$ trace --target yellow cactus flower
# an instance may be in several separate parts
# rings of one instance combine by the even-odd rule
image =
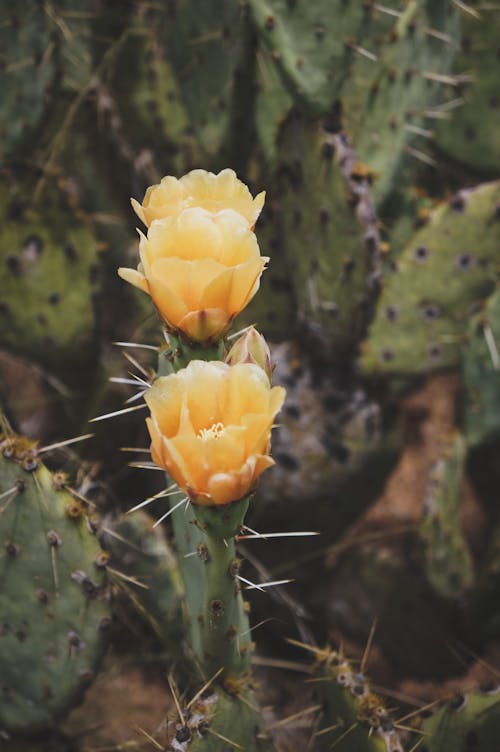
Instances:
[[[134,210],[148,228],[154,220],[177,215],[184,209],[195,207],[203,208],[212,213],[216,213],[224,209],[232,209],[243,216],[252,229],[262,209],[265,198],[265,191],[253,198],[247,186],[237,178],[236,173],[230,169],[225,169],[216,174],[199,169],[195,169],[179,179],[172,176],[165,176],[159,184],[148,187],[142,205],[134,199],[131,200]]]
[[[180,215],[153,222],[146,237],[141,234],[140,249],[141,262],[137,270],[121,268],[117,271],[122,278],[150,294],[162,318],[171,329],[184,332],[192,341],[203,342],[220,338],[230,326],[234,318],[249,302],[258,290],[261,274],[268,259],[261,256],[256,238],[241,215],[230,209],[213,214],[202,208],[185,209]]]
[[[264,470],[275,463],[269,455],[271,426],[285,399],[285,390],[281,387],[271,388],[267,376],[258,365],[244,363],[233,366],[217,361],[202,361],[192,360],[187,367],[172,375],[158,378],[144,396],[152,415],[147,422],[151,440],[151,452],[154,463],[165,469],[193,503],[201,505],[223,505],[243,498],[251,492],[258,478]]]

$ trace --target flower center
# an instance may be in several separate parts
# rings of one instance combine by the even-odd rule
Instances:
[[[219,422],[213,424],[210,428],[204,428],[200,429],[198,433],[198,437],[205,441],[212,439],[217,439],[223,436],[226,430],[224,424]]]

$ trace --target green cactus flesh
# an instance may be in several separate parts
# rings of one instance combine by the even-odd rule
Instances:
[[[427,575],[430,583],[438,594],[445,597],[458,598],[472,585],[473,575],[471,556],[463,534],[460,515],[461,501],[461,490],[466,453],[466,445],[462,436],[458,435],[444,450],[442,458],[436,463],[430,475],[424,505],[424,513],[419,532],[425,544],[425,560]]]
[[[256,711],[252,706],[255,701],[252,694],[240,687],[241,694],[229,693],[218,686],[215,690],[211,687],[206,690],[201,697],[183,711],[184,723],[180,723],[178,718],[167,722],[167,738],[171,740],[167,750],[174,752],[219,752],[223,749],[243,749],[247,752],[270,752],[272,747],[261,727],[261,721]],[[233,688],[238,692],[238,686]]]
[[[262,255],[269,257],[268,265],[260,281],[259,292],[237,318],[234,325],[234,332],[258,321],[258,328],[268,340],[278,342],[291,337],[295,333],[297,324],[297,309],[294,290],[289,274],[282,212],[278,201],[268,194],[265,206],[255,229]]]
[[[249,43],[246,14],[238,4],[227,0],[211,0],[202,4],[182,0],[172,4],[159,16],[157,41],[164,48],[177,79],[177,85],[183,99],[190,125],[205,155],[205,162],[219,152],[227,153],[228,144],[235,138],[235,127],[240,153],[246,141],[242,135],[251,120],[245,111],[245,97],[240,96],[250,88],[253,52]]]
[[[500,8],[492,4],[472,2],[471,6],[476,12],[476,17],[466,13],[464,17],[461,52],[457,57],[454,68],[458,77],[464,81],[457,91],[457,106],[448,118],[439,122],[436,133],[437,147],[448,157],[486,176],[497,177],[500,169],[500,102],[498,82],[500,74],[500,68],[498,54],[498,41],[500,33]]]
[[[471,447],[492,441],[500,432],[500,292],[498,288],[488,299],[483,310],[472,319],[469,326],[467,341],[463,349],[463,374],[465,391],[463,406],[463,418],[465,438]]]
[[[257,28],[259,43],[257,50],[258,94],[256,104],[256,119],[259,141],[268,160],[276,156],[274,148],[281,124],[292,105],[309,118],[327,114],[334,131],[344,129],[352,140],[358,155],[378,177],[373,189],[378,203],[394,189],[396,177],[400,183],[416,155],[425,161],[427,148],[423,139],[432,137],[432,107],[446,100],[445,84],[455,80],[448,77],[451,62],[458,49],[459,11],[442,0],[433,3],[407,2],[404,8],[355,3],[346,6],[346,2],[310,3],[305,0],[250,0],[251,16]]]
[[[52,35],[54,26],[42,5],[37,5],[24,0],[14,5],[6,0],[1,0],[0,5],[0,35],[2,94],[2,105],[5,112],[0,129],[0,156],[4,157],[9,155],[22,145],[27,138],[32,137],[33,133],[42,121],[47,101],[52,94],[51,90],[55,83],[56,72],[55,61],[55,44]]]
[[[22,194],[10,193],[5,183],[0,186],[0,203],[2,218],[0,233],[0,345],[22,355],[27,355],[47,366],[67,366],[88,361],[93,353],[91,346],[95,327],[92,300],[99,274],[97,243],[90,228],[69,209],[60,205],[57,195],[51,194],[38,210],[28,207]]]
[[[315,125],[306,124],[301,118],[291,117],[281,135],[276,195],[280,195],[280,207],[282,212],[284,240],[290,277],[297,302],[299,322],[304,326],[311,340],[321,343],[324,356],[332,360],[341,360],[355,348],[377,294],[378,235],[369,193],[370,175],[357,162],[345,138],[332,136]]]
[[[82,504],[64,489],[64,478],[54,476],[43,466],[31,441],[4,434],[1,438],[0,473],[0,541],[4,552],[0,560],[0,681],[2,696],[0,707],[0,727],[11,731],[27,733],[50,725],[74,705],[92,680],[104,651],[110,620],[105,554],[88,528]]]
[[[490,692],[480,693],[473,692],[455,697],[422,723],[422,730],[425,735],[425,749],[429,752],[467,752],[473,750],[480,752],[492,752],[498,748],[498,732],[500,721],[500,693],[497,689]]]
[[[362,42],[372,56],[358,53],[341,97],[344,126],[352,138],[358,157],[366,163],[376,176],[373,193],[377,206],[385,198],[413,178],[414,164],[420,160],[433,162],[428,144],[433,135],[433,107],[442,105],[450,98],[447,85],[454,78],[448,76],[451,63],[459,45],[458,37],[460,12],[445,0],[426,2],[411,0],[397,9],[389,28],[386,23],[367,43]]]
[[[277,68],[290,95],[310,115],[316,117],[329,110],[338,96],[339,91],[347,76],[352,57],[350,45],[359,43],[372,21],[372,16],[362,3],[351,3],[348,8],[342,0],[312,3],[302,0],[249,0],[251,17],[258,31],[262,46],[262,55],[269,56]]]
[[[153,152],[154,156],[148,169],[156,170],[156,163],[161,171],[153,180],[158,180],[164,174],[182,173],[195,158],[198,148],[190,126],[179,85],[175,77],[166,52],[159,40],[157,17],[153,13],[150,19],[132,18],[131,33],[123,42],[104,82],[103,96],[110,98],[111,105],[109,123],[113,137],[111,147],[119,152],[122,159],[137,160],[145,147]]]
[[[241,562],[236,555],[234,537],[241,526],[244,512],[248,505],[248,499],[221,507],[190,507],[190,511],[186,516],[184,508],[178,509],[172,514],[174,527],[176,549],[179,555],[181,572],[183,576],[190,622],[191,645],[205,675],[209,676],[223,668],[225,677],[239,676],[248,672],[250,661],[250,628],[241,593],[241,587],[238,579]]]
[[[460,344],[466,332],[469,317],[474,308],[493,291],[498,270],[498,245],[500,238],[500,220],[498,208],[500,197],[500,183],[489,183],[474,189],[462,191],[435,211],[427,225],[417,232],[398,257],[395,270],[387,276],[377,307],[377,312],[362,350],[361,365],[366,374],[397,374],[424,373],[458,365],[461,357]]]
[[[314,675],[317,680],[316,686],[323,708],[319,730],[317,734],[317,749],[326,751],[334,748],[342,752],[403,752],[403,747],[391,716],[382,699],[372,691],[364,675],[354,670],[343,654],[328,650],[315,650],[317,659]]]
[[[102,542],[111,555],[110,564],[131,580],[122,579],[119,588],[131,605],[133,610],[149,624],[168,650],[179,657],[179,647],[185,635],[182,610],[183,589],[175,558],[161,529],[154,527],[154,520],[138,509],[137,511],[110,524],[102,532]]]

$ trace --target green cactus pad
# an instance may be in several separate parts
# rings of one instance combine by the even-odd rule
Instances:
[[[385,706],[383,700],[372,691],[364,675],[354,669],[342,654],[328,649],[323,650],[313,649],[317,660],[314,672],[317,690],[323,705],[323,711],[317,736],[317,749],[326,751],[334,748],[342,752],[403,752],[403,748],[389,711]]]
[[[425,735],[425,748],[430,752],[467,752],[473,750],[480,752],[492,752],[497,749],[498,741],[498,730],[500,726],[500,693],[498,689],[489,692],[483,693],[473,693],[457,696],[450,701],[429,718],[423,721],[422,730]]]
[[[424,513],[420,528],[420,532],[425,545],[425,559],[427,576],[431,585],[440,596],[451,598],[459,598],[473,583],[473,571],[471,557],[462,529],[460,515],[462,493],[461,489],[466,455],[466,445],[462,436],[457,435],[444,452],[443,456],[435,465],[430,475],[424,505]]]
[[[27,139],[31,137],[43,118],[47,102],[53,94],[56,75],[56,42],[54,38],[55,26],[42,5],[23,0],[15,5],[5,0],[0,3],[0,32],[2,104],[4,114],[0,128],[0,156],[4,157],[9,155]]]
[[[271,348],[271,359],[274,366],[273,383],[287,387],[287,398],[279,419],[280,427],[272,436],[272,453],[277,465],[261,477],[253,511],[252,525],[260,529],[263,524],[269,529],[270,519],[280,530],[285,518],[291,528],[302,529],[305,497],[315,506],[314,528],[322,533],[322,540],[336,540],[340,534],[380,492],[397,457],[399,438],[396,431],[384,426],[384,416],[379,404],[369,398],[359,382],[350,377],[347,384],[333,373],[328,377],[323,374],[320,382],[308,358],[295,342],[284,342]]]
[[[317,124],[306,124],[301,118],[291,117],[282,133],[280,142],[277,195],[281,197],[285,245],[289,274],[297,301],[299,322],[305,327],[310,346],[320,343],[323,356],[333,361],[342,359],[354,350],[368,318],[371,306],[377,295],[378,236],[375,217],[369,194],[370,172],[357,162],[346,138],[325,133]]]
[[[391,16],[382,10],[370,42],[360,42],[373,57],[358,53],[341,98],[344,126],[351,136],[359,158],[365,162],[376,176],[373,192],[377,205],[385,198],[413,178],[416,164],[428,162],[433,163],[430,146],[432,142],[435,119],[431,117],[433,106],[440,106],[451,98],[447,84],[450,66],[459,46],[459,11],[446,0],[427,2],[411,0],[395,9],[395,15]]]
[[[266,200],[266,204],[255,229],[262,255],[270,258],[269,262],[261,278],[259,292],[237,318],[233,327],[235,331],[251,324],[258,324],[259,329],[269,340],[279,342],[292,336],[297,324],[297,307],[294,290],[289,276],[282,211],[278,197],[275,201],[268,193]]]
[[[168,748],[173,752],[219,752],[224,749],[243,749],[247,752],[269,752],[273,748],[263,732],[261,718],[253,707],[255,700],[251,692],[243,687],[234,687],[236,694],[230,694],[218,686],[209,689],[194,703],[184,711],[185,723],[181,724],[178,719],[166,722],[168,738],[172,740]]]
[[[0,345],[22,355],[27,355],[50,367],[86,362],[93,353],[94,321],[92,294],[96,289],[99,272],[97,242],[89,226],[75,215],[74,210],[63,206],[57,194],[51,193],[38,209],[28,206],[24,195],[9,192],[4,182],[0,187],[0,211],[2,218],[0,230]]]
[[[183,590],[175,558],[160,528],[153,528],[154,520],[140,510],[108,526],[109,530],[103,530],[103,543],[112,556],[110,562],[113,567],[132,580],[122,580],[120,590],[123,592],[134,611],[147,621],[168,649],[174,649],[177,661],[179,657],[179,647],[185,632],[181,607],[181,601]]]
[[[500,8],[492,4],[473,2],[469,3],[476,12],[476,17],[466,13],[463,20],[462,49],[455,62],[454,71],[459,75],[466,74],[466,81],[457,91],[458,105],[450,118],[439,122],[436,135],[437,147],[444,152],[446,156],[486,176],[498,177],[500,169],[500,99],[498,82],[500,74],[500,67],[498,55],[498,41],[500,34]]]
[[[497,288],[495,293],[489,297],[483,310],[471,320],[468,332],[467,342],[463,349],[463,373],[465,390],[463,408],[464,433],[469,446],[475,446],[492,441],[500,431],[500,292]]]
[[[494,288],[499,268],[498,246],[500,239],[500,183],[490,183],[471,190],[464,190],[434,212],[428,224],[416,233],[397,259],[396,268],[387,278],[377,305],[377,312],[362,350],[361,365],[366,374],[399,374],[424,373],[459,365],[461,356],[460,345],[466,333],[469,318],[474,309]]]
[[[216,156],[220,161],[222,152],[226,157],[226,167],[229,143],[236,139],[241,154],[248,142],[244,135],[252,117],[245,110],[247,98],[242,94],[250,91],[253,66],[253,51],[249,35],[245,10],[233,1],[212,0],[200,4],[191,0],[183,0],[171,4],[163,10],[158,20],[158,42],[165,50],[177,80],[177,86],[187,111],[190,126],[201,147],[205,161]]]
[[[109,126],[113,135],[110,146],[113,150],[117,150],[121,159],[137,162],[136,169],[138,173],[144,172],[144,177],[149,177],[152,171],[156,176],[149,181],[159,180],[163,174],[183,173],[196,161],[197,143],[190,128],[188,116],[182,100],[182,95],[159,34],[157,15],[153,13],[145,19],[134,17],[131,21],[131,33],[123,42],[111,67],[107,80],[108,92],[110,97]],[[153,155],[142,171],[139,156],[145,149],[151,150]]]
[[[409,163],[429,150],[424,137],[432,137],[432,119],[425,117],[433,105],[442,104],[448,97],[445,88],[451,62],[458,49],[459,11],[444,0],[432,3],[412,2],[394,8],[366,3],[352,3],[347,6],[345,2],[311,3],[304,0],[250,0],[251,16],[257,28],[259,43],[257,51],[258,90],[256,113],[258,135],[268,160],[274,155],[274,143],[287,111],[293,106],[309,118],[327,114],[334,130],[344,129],[352,139],[358,155],[378,177],[374,191],[378,202],[395,188],[395,177],[400,182]]]
[[[262,44],[262,54],[269,56],[277,68],[291,96],[311,115],[316,117],[329,110],[337,97],[341,86],[347,77],[352,58],[349,42],[358,43],[366,29],[372,21],[372,13],[361,3],[351,3],[348,8],[342,0],[312,3],[305,0],[248,0],[252,19],[258,31]]]
[[[0,670],[2,698],[0,705],[0,727],[16,732],[28,733],[50,725],[75,704],[94,677],[106,645],[106,634],[110,624],[105,555],[89,528],[82,504],[66,491],[64,478],[50,473],[40,461],[33,443],[21,438],[4,434],[0,440],[0,543],[3,551],[0,561]]]

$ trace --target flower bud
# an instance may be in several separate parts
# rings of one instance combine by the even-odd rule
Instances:
[[[234,366],[238,363],[252,363],[259,366],[266,374],[271,382],[272,372],[271,357],[269,347],[264,337],[252,325],[238,338],[226,356],[225,361],[228,365]]]

